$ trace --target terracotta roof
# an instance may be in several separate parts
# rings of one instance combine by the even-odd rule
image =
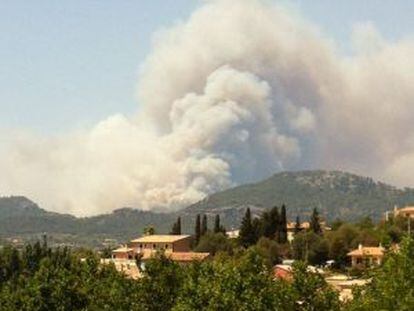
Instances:
[[[362,256],[383,256],[384,254],[384,248],[382,247],[359,247],[359,248],[352,251],[347,254],[349,256]]]
[[[397,213],[408,212],[413,212],[414,214],[414,206],[409,206],[399,209],[397,209]]]
[[[275,265],[273,269],[279,269],[283,270],[287,272],[293,272],[293,267],[290,265],[276,264],[278,265]]]
[[[139,238],[132,240],[131,241],[131,242],[136,243],[171,243],[191,237],[188,235],[146,235],[148,236],[143,236]]]

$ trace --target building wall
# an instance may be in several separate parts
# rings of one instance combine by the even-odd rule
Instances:
[[[190,246],[190,237],[174,242],[173,245],[173,252],[189,252],[191,251]]]
[[[129,259],[128,254],[129,253],[123,252],[121,253],[113,253],[113,258],[116,259]]]

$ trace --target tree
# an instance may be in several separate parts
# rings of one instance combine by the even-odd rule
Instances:
[[[318,234],[322,234],[322,230],[320,222],[319,214],[316,208],[314,208],[311,216],[310,225],[310,230],[315,233]]]
[[[231,243],[227,237],[221,232],[215,233],[211,232],[207,232],[206,234],[201,237],[199,242],[195,250],[197,252],[207,252],[214,256],[218,252],[225,252],[232,255],[233,248]]]
[[[206,262],[200,263],[189,267],[187,277],[184,281],[181,294],[173,311],[210,310],[235,310],[254,311],[277,310],[294,310],[292,309],[284,309],[282,299],[289,300],[284,298],[286,290],[278,290],[265,264],[263,259],[257,251],[253,249],[249,249],[242,257],[237,260],[225,260],[212,263]]]
[[[281,262],[281,256],[279,246],[277,242],[266,237],[261,237],[255,246],[256,249],[261,255],[265,260],[267,264],[270,268],[274,266],[276,264]]]
[[[195,239],[196,245],[199,241],[201,236],[201,223],[200,214],[197,214],[196,218],[195,231]]]
[[[279,233],[279,237],[278,242],[281,243],[286,243],[287,241],[287,221],[286,210],[286,206],[283,204],[281,208],[281,211],[279,219],[279,227],[278,225]]]
[[[208,228],[207,219],[207,215],[204,214],[201,222],[201,236],[202,236],[207,233]]]
[[[297,234],[302,230],[301,226],[300,217],[298,216],[297,215],[294,229],[294,233],[295,235]]]
[[[252,219],[251,215],[250,208],[247,208],[246,212],[242,220],[242,221],[239,233],[239,240],[241,245],[245,247],[252,245],[256,242],[256,231],[252,224]]]
[[[271,209],[263,212],[260,218],[260,225],[261,229],[260,232],[260,236],[264,236],[271,239],[279,239],[279,225],[280,223],[278,207],[276,206]]]
[[[155,229],[153,225],[150,225],[146,226],[143,230],[143,234],[146,235],[154,235],[155,233]]]
[[[321,236],[311,231],[309,232],[302,232],[296,235],[296,236],[292,243],[293,255],[296,260],[301,260],[309,263],[315,265],[320,265],[325,263],[328,258],[329,250],[329,246],[327,240]]]
[[[295,307],[290,309],[283,308],[283,310],[294,310],[307,311],[320,310],[339,311],[341,307],[337,291],[325,281],[325,279],[318,273],[313,273],[308,271],[306,263],[300,261],[293,264],[293,282],[289,285],[290,291],[290,301],[295,302]]]
[[[345,309],[351,311],[363,311],[386,310],[406,311],[413,310],[414,302],[414,241],[411,237],[405,236],[400,246],[399,252],[390,252],[386,257],[383,266],[372,273],[372,281],[365,286],[354,291],[354,298]]]
[[[181,217],[178,217],[176,222],[173,224],[172,229],[170,233],[172,235],[181,235]]]

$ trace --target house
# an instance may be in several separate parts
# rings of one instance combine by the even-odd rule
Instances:
[[[183,264],[190,263],[194,261],[202,261],[208,258],[211,254],[207,253],[202,253],[192,252],[190,247],[191,243],[191,236],[187,235],[147,235],[131,240],[128,244],[116,249],[112,251],[111,259],[107,259],[100,261],[104,264],[113,263],[118,271],[120,271],[133,278],[139,277],[139,270],[136,264],[138,259],[141,263],[140,268],[145,268],[145,261],[146,261],[154,257],[157,253],[161,252],[168,258],[176,262]]]
[[[126,246],[122,246],[122,247],[116,249],[112,251],[112,259],[127,259],[131,260],[134,259],[134,253],[133,249]]]
[[[144,254],[145,255],[149,253],[151,254],[157,251],[174,252],[190,252],[191,238],[189,235],[147,235],[130,241],[129,246],[135,250],[135,252]]]
[[[395,218],[396,217],[400,216],[401,217],[414,218],[414,206],[407,206],[403,208],[398,209],[396,205],[393,212]]]
[[[232,230],[230,231],[226,231],[226,236],[231,239],[235,239],[239,237],[240,230]]]
[[[374,265],[380,265],[382,262],[384,256],[385,250],[381,245],[378,247],[365,247],[360,244],[357,249],[353,250],[346,255],[351,257],[352,267],[362,266],[366,267]]]
[[[365,286],[367,284],[372,280],[368,279],[353,279],[346,275],[342,274],[337,274],[333,275],[327,275],[324,280],[335,289],[339,294],[339,299],[342,301],[349,301],[353,299],[353,295],[352,292],[355,287]]]

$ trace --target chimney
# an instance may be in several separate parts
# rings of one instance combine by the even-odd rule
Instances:
[[[358,245],[358,249],[361,250],[362,250],[363,247],[361,243]]]

